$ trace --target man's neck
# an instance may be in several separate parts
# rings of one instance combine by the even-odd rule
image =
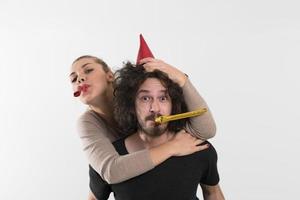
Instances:
[[[138,132],[139,137],[143,143],[144,147],[148,149],[151,148],[158,146],[167,142],[172,138],[173,138],[174,134],[170,133],[171,132],[166,132],[159,136],[153,137],[146,134],[142,132]]]
[[[174,134],[168,131],[167,131],[161,135],[156,137],[150,136],[145,133],[141,131],[138,131],[137,133],[143,144],[145,148],[152,148],[158,146],[167,142],[174,137]]]
[[[166,132],[160,136],[156,137],[152,137],[147,135],[147,134],[138,131],[134,134],[130,136],[125,139],[125,146],[129,154],[130,153],[131,153],[145,149],[149,149],[160,145],[165,143],[174,137],[174,134],[169,132]]]

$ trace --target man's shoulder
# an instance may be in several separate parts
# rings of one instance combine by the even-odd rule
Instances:
[[[194,154],[194,155],[208,159],[215,159],[217,158],[217,154],[216,150],[212,144],[213,143],[208,142],[210,141],[206,141],[201,144],[200,145],[208,144],[210,146],[206,149],[202,150],[195,153]]]
[[[213,144],[208,141],[205,141],[204,144],[208,144],[209,146],[207,150],[211,153],[216,153],[216,151],[213,145]]]

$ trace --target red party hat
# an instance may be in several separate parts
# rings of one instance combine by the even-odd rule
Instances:
[[[141,59],[149,57],[154,58],[154,57],[146,42],[143,37],[141,33],[140,36],[140,45],[137,58],[136,64],[140,64],[139,63]]]

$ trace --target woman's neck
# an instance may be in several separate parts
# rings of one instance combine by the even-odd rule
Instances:
[[[112,87],[109,87],[105,93],[99,98],[98,97],[92,105],[89,105],[91,109],[95,112],[99,114],[103,117],[110,122],[113,122],[113,96]]]
[[[101,106],[97,106],[93,105],[95,106],[90,105],[90,108],[95,112],[99,114],[108,120],[111,121],[112,117],[113,119],[113,114],[112,105],[109,104],[111,103],[107,103],[103,104],[102,102]]]

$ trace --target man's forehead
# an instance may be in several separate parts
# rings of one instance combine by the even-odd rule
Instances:
[[[138,90],[138,93],[144,92],[147,93],[156,92],[160,92],[165,93],[167,90],[163,85],[159,79],[155,78],[149,78],[145,80],[143,84],[142,84]]]

